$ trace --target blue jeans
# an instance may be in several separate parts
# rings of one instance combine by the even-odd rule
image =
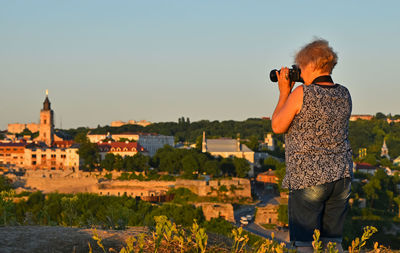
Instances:
[[[318,229],[321,233],[320,240],[323,242],[335,242],[339,245],[342,241],[342,235],[344,222],[348,207],[348,202],[351,191],[351,178],[344,178],[339,180],[298,190],[290,190],[288,207],[289,213],[289,224],[290,240],[296,246],[312,246],[314,229]]]

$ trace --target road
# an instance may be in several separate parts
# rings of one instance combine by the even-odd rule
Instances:
[[[234,216],[236,221],[241,221],[240,220],[242,216],[251,215],[254,217],[256,206],[264,206],[268,203],[273,204],[280,204],[274,199],[276,196],[271,189],[268,189],[262,185],[251,184],[254,190],[255,188],[255,194],[258,196],[259,202],[255,204],[249,205],[244,205],[234,211]],[[254,223],[254,219],[251,221],[249,221],[249,224],[244,226],[239,222],[235,224],[238,227],[243,226],[243,229],[247,231],[262,237],[266,238],[271,239],[271,234],[273,231],[275,240],[288,244],[289,238],[288,231],[273,229],[266,229],[258,224]]]

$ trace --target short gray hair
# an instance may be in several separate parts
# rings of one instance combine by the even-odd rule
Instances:
[[[317,39],[306,45],[296,54],[295,59],[295,63],[300,67],[305,67],[310,63],[314,63],[315,67],[323,72],[327,72],[331,73],[336,64],[338,59],[337,55],[329,45],[328,41],[321,39]]]

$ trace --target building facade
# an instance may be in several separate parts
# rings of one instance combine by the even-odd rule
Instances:
[[[24,163],[24,156],[26,143],[22,142],[20,143],[0,143],[0,166],[8,166],[23,167]]]
[[[154,133],[132,133],[110,134],[111,133],[103,134],[94,134],[88,133],[87,136],[92,143],[98,143],[102,141],[111,139],[117,142],[121,140],[135,141],[141,145],[147,151],[150,156],[154,156],[158,149],[162,148],[166,145],[174,146],[174,136],[169,136],[161,135]]]
[[[25,147],[24,160],[24,168],[36,170],[36,169],[59,170],[79,170],[80,161],[78,151],[79,150],[78,146],[72,146],[68,148],[51,148],[43,146],[33,145],[29,145]]]
[[[140,152],[141,153],[145,155],[149,155],[148,154],[147,150],[142,147],[139,143],[135,142],[110,142],[112,141],[105,143],[99,143],[97,144],[99,148],[99,154],[102,161],[105,157],[107,153],[111,153],[115,155],[119,155],[123,157],[128,156],[133,156]]]
[[[206,139],[205,132],[203,132],[202,152],[208,152],[215,157],[220,156],[224,158],[232,157],[243,158],[247,160],[250,164],[251,169],[249,172],[249,176],[254,176],[254,170],[255,152],[248,148],[245,144],[241,144],[239,138],[235,140],[230,138],[210,139]]]

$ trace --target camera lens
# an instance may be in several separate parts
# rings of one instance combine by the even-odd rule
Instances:
[[[277,70],[275,69],[271,71],[270,74],[270,80],[273,82],[277,82],[278,81],[276,73]],[[278,72],[279,74],[279,71]]]

